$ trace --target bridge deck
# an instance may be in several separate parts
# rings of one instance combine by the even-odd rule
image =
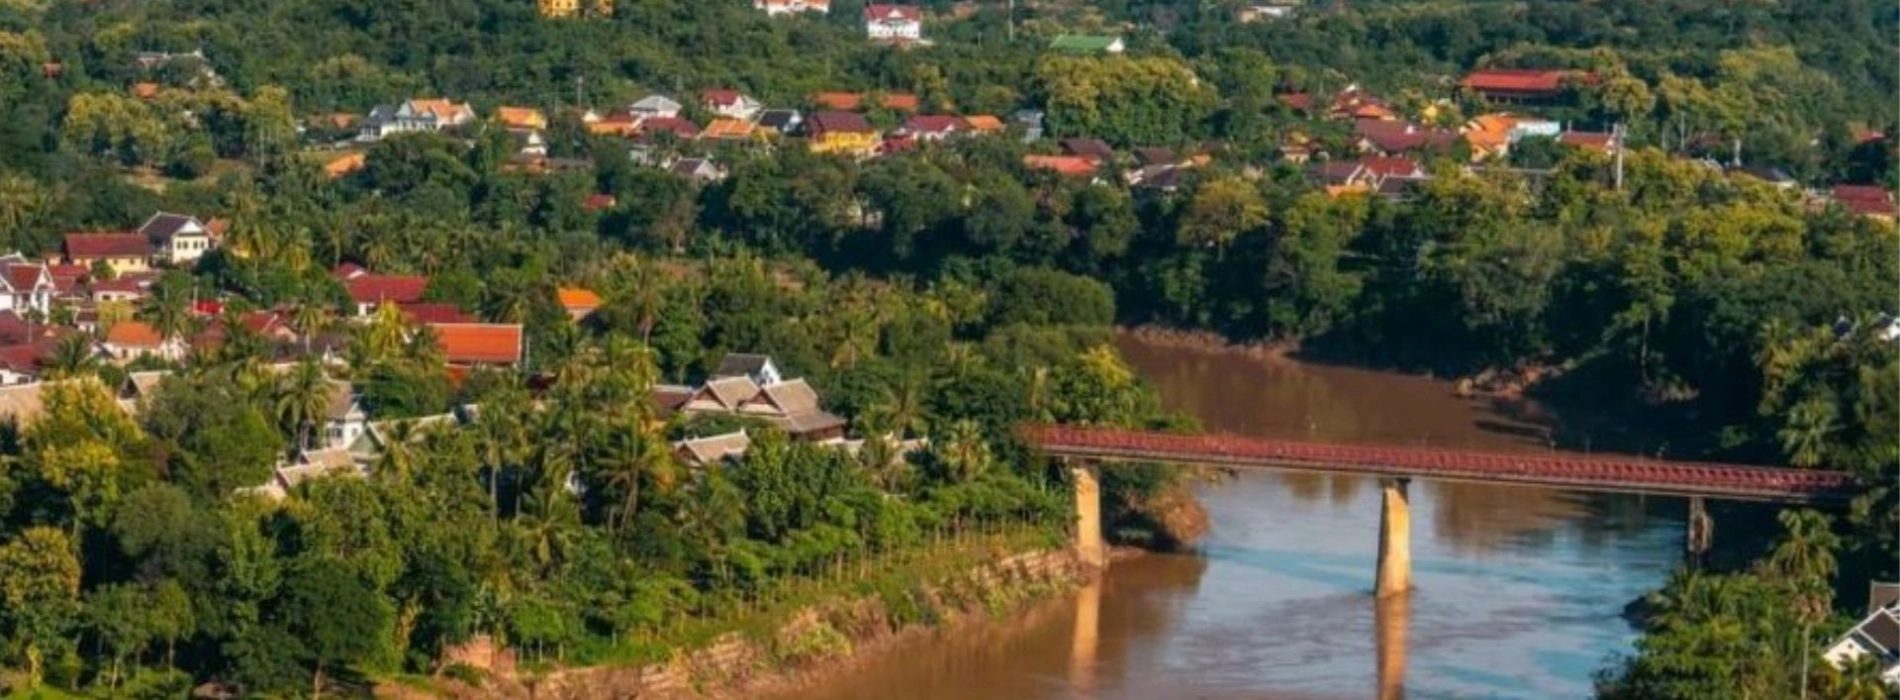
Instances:
[[[1368,446],[1227,436],[1189,435],[1066,426],[1030,426],[1021,431],[1025,439],[1051,456],[1116,461],[1149,461],[1214,465],[1241,468],[1266,468],[1491,483],[1550,486],[1583,490],[1661,494],[1794,503],[1846,500],[1856,489],[1855,477],[1845,472],[1567,454],[1506,453],[1436,448]]]

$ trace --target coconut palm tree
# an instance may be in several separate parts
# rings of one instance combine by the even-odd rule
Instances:
[[[64,379],[93,374],[99,367],[98,355],[91,338],[81,333],[71,333],[59,339],[44,362],[45,371],[49,379]]]
[[[327,417],[335,388],[318,364],[306,358],[279,379],[275,401],[275,412],[281,426],[295,436],[295,445],[307,449],[313,446],[312,433],[316,426]]]

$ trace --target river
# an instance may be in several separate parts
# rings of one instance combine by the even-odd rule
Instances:
[[[853,700],[1262,698],[1582,698],[1592,694],[1592,673],[1613,655],[1627,650],[1636,633],[1620,615],[1625,603],[1660,585],[1681,557],[1682,505],[1671,501],[1529,489],[1417,482],[1412,485],[1414,592],[1393,602],[1376,603],[1371,596],[1379,509],[1377,484],[1362,478],[1283,474],[1248,474],[1201,490],[1213,527],[1196,554],[1147,556],[1115,564],[1098,584],[1014,618],[967,625],[909,643],[825,684],[803,690],[792,700]],[[1461,399],[1441,380],[1162,345],[1122,336],[1121,352],[1159,390],[1169,407],[1196,415],[1209,430],[1257,435],[1543,451],[1549,414],[1534,406]]]

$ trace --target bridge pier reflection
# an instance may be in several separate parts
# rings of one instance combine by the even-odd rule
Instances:
[[[1377,666],[1378,700],[1401,700],[1404,696],[1404,678],[1406,667],[1407,647],[1410,607],[1410,592],[1377,597],[1375,601],[1375,634]]]
[[[1077,592],[1069,669],[1069,685],[1084,697],[1093,695],[1099,639],[1099,617],[1103,583],[1098,577]]]

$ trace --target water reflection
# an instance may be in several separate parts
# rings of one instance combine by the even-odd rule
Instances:
[[[1399,594],[1374,598],[1378,669],[1378,697],[1382,700],[1401,700],[1405,697],[1404,685],[1407,631],[1410,615],[1410,594]]]
[[[1118,563],[1099,584],[1021,615],[921,638],[832,683],[793,695],[799,700],[960,700],[966,698],[1133,700],[1176,698],[1302,700],[1308,698],[1577,698],[1591,693],[1590,674],[1610,655],[1627,649],[1635,634],[1619,616],[1625,603],[1659,585],[1680,557],[1683,506],[1679,501],[1421,481],[1411,483],[1413,590],[1407,595],[1374,600],[1380,491],[1374,479],[1328,475],[1251,473],[1202,491],[1214,528],[1198,555],[1152,556]],[[1448,384],[1432,380],[1124,343],[1124,352],[1172,406],[1197,414],[1209,429],[1268,436],[1298,434],[1370,442],[1418,441],[1487,449],[1547,449],[1524,424],[1539,409],[1521,405],[1508,415],[1452,395]]]

